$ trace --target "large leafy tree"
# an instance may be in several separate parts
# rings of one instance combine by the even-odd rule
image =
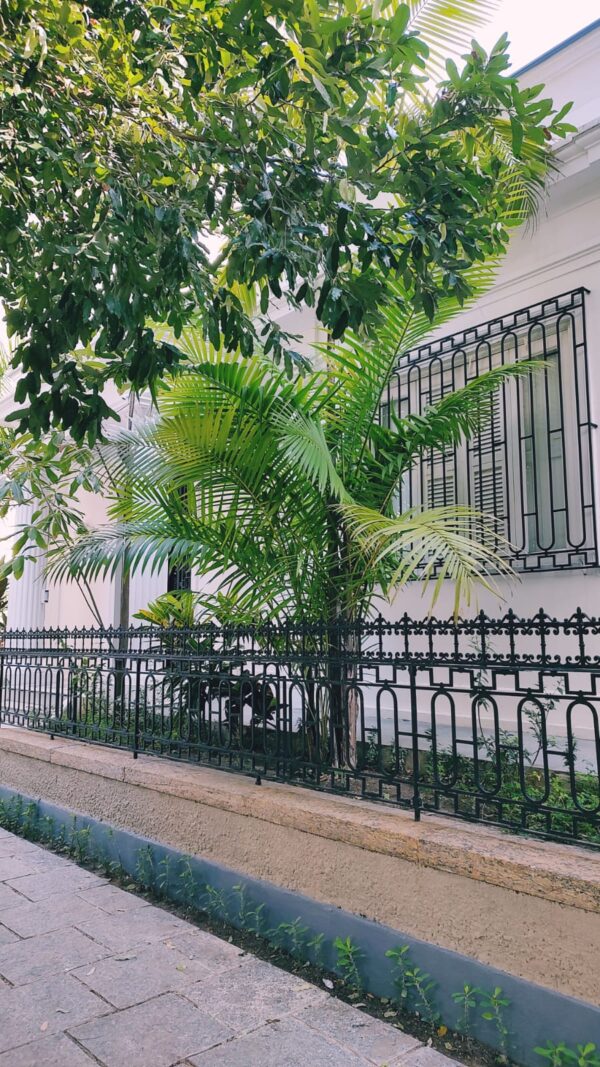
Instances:
[[[443,293],[463,300],[470,292],[468,265],[503,251],[514,210],[544,178],[549,140],[565,131],[563,110],[507,77],[506,43],[501,41],[489,57],[473,43],[459,67],[451,60],[443,71],[441,55],[462,50],[473,26],[495,6],[493,0],[377,0],[371,5],[358,0],[145,0],[3,0],[0,4],[0,292],[10,333],[15,337],[17,427],[38,437],[57,427],[93,443],[109,413],[103,391],[106,382],[150,388],[180,360],[180,330],[201,308],[203,334],[216,347],[248,356],[256,347],[293,363],[294,347],[272,316],[272,303],[312,307],[332,336],[373,326],[389,274],[402,281],[397,299],[431,318]],[[248,316],[239,285],[260,289],[261,317]],[[168,322],[173,341],[157,336],[149,320]]]

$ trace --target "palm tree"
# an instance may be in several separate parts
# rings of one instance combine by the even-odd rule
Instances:
[[[400,353],[411,347],[430,329],[429,320],[402,301],[392,286],[375,343],[368,344],[354,335],[321,348],[322,367],[292,381],[264,355],[242,360],[206,345],[200,328],[188,327],[177,341],[189,359],[188,369],[172,380],[159,396],[160,416],[100,447],[100,460],[112,487],[111,523],[54,557],[53,574],[93,578],[102,573],[184,563],[211,579],[219,591],[195,596],[194,611],[222,622],[281,620],[325,625],[333,683],[329,707],[337,765],[352,763],[355,755],[356,709],[351,670],[342,676],[342,657],[357,641],[355,624],[368,615],[377,596],[385,596],[414,577],[433,582],[433,601],[446,578],[455,584],[457,606],[475,581],[490,586],[493,572],[507,573],[509,568],[497,551],[501,539],[492,519],[461,506],[415,509],[398,514],[398,485],[404,474],[434,449],[444,451],[481,427],[494,392],[508,378],[531,372],[531,361],[492,369],[418,414],[394,419],[385,427],[377,414]],[[489,281],[489,267],[473,269],[471,281],[478,289]],[[308,694],[315,721],[323,711],[314,692]],[[449,300],[440,313],[448,317],[457,309]]]

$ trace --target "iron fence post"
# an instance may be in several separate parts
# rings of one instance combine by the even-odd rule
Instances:
[[[413,794],[412,803],[415,821],[420,821],[421,806],[419,766],[418,727],[417,689],[416,678],[417,669],[414,664],[410,664],[409,668],[411,715],[412,753],[412,762]]]
[[[137,759],[139,748],[139,730],[140,708],[140,689],[141,667],[141,658],[138,658],[136,665],[135,703],[134,718],[134,735],[133,758]]]

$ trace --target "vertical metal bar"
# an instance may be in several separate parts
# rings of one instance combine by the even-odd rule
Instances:
[[[415,821],[420,821],[421,803],[419,765],[417,688],[416,679],[417,667],[413,664],[409,664],[409,670],[411,715],[412,751],[412,758],[413,766],[412,770],[413,786],[413,794],[412,803]]]
[[[135,700],[134,725],[134,735],[133,758],[137,759],[139,748],[139,730],[140,708],[140,687],[141,665],[141,656],[139,656],[136,665],[136,677]]]

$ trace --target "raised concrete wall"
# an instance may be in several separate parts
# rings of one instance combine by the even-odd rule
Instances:
[[[256,785],[251,780],[204,768],[194,768],[107,750],[4,727],[0,728],[0,782],[20,792],[58,804],[232,868],[249,877],[256,877],[368,918],[554,990],[600,1005],[600,974],[597,963],[600,940],[600,855],[577,848],[519,838],[429,815],[416,825],[408,814],[367,803],[276,784]]]

